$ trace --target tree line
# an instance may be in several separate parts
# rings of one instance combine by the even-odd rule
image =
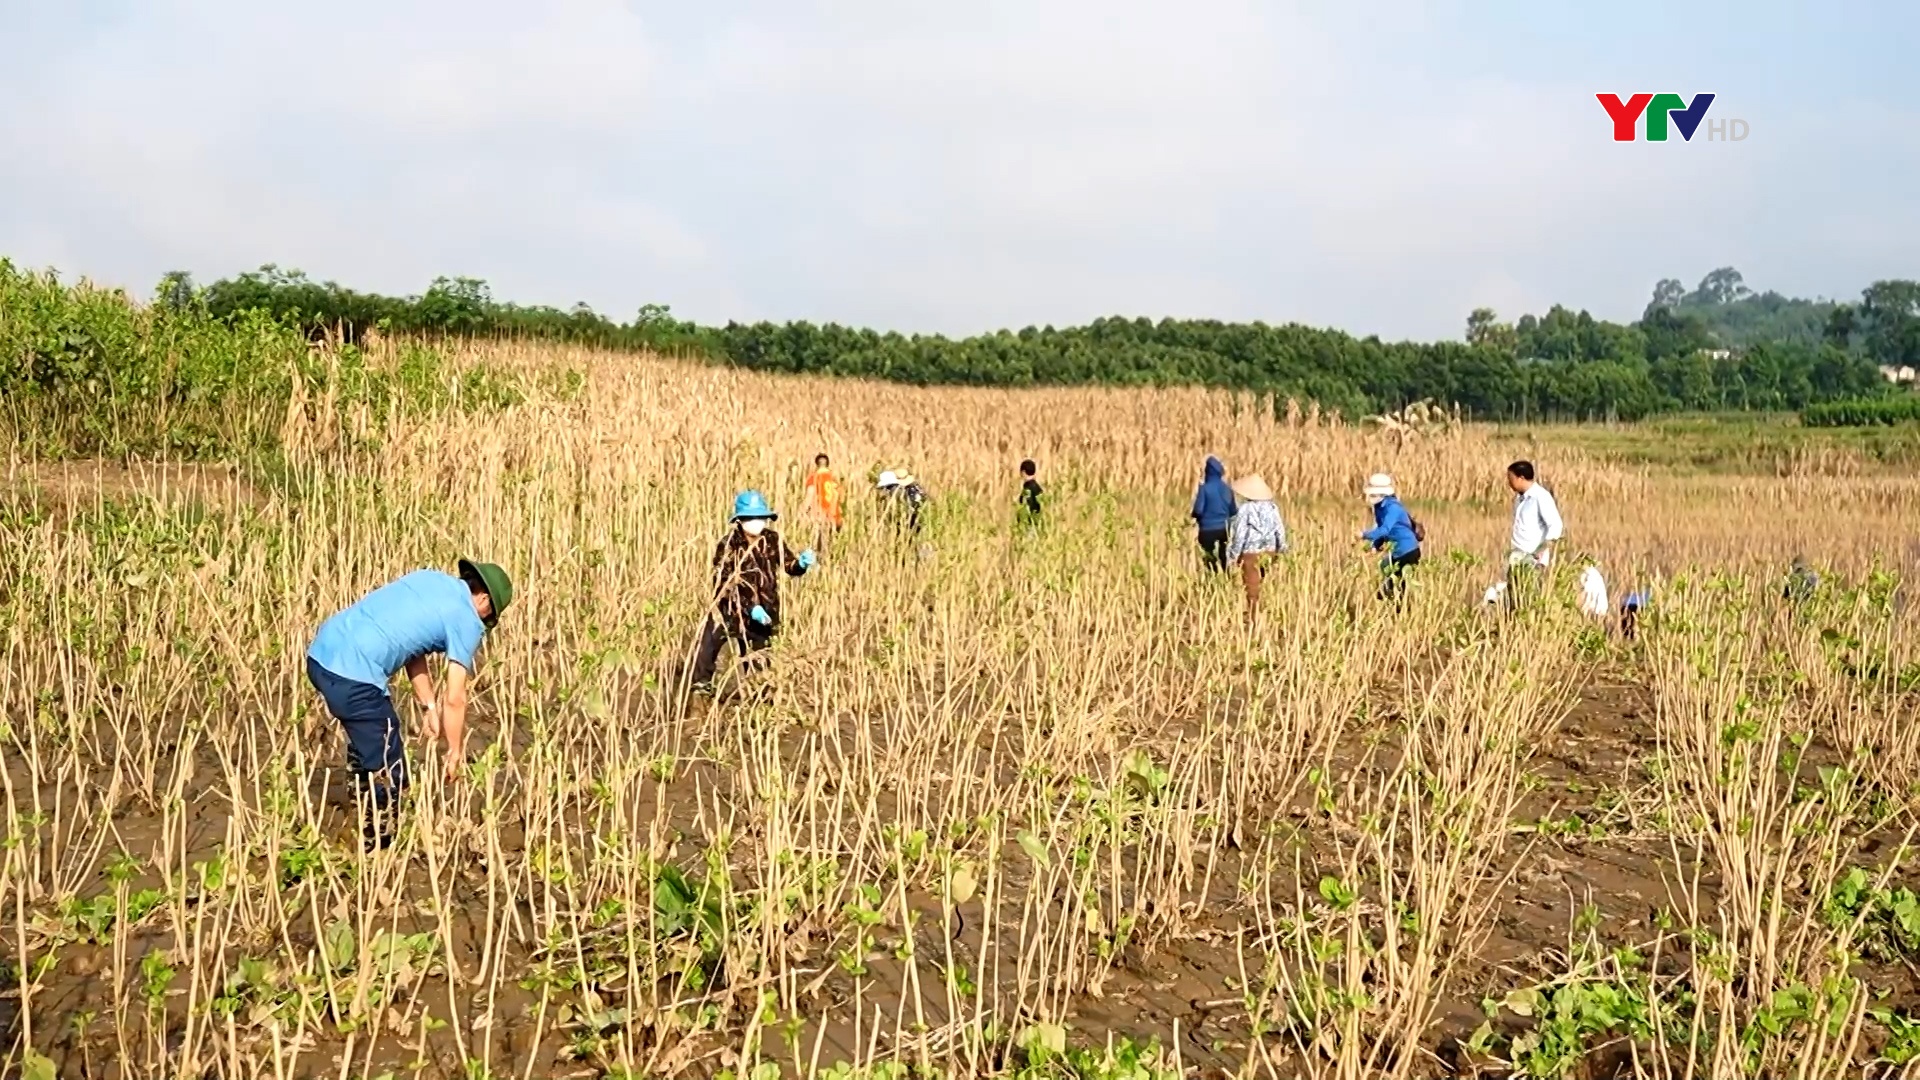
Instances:
[[[100,455],[219,459],[273,452],[293,408],[304,401],[315,423],[343,421],[361,407],[378,417],[394,407],[416,412],[502,408],[521,399],[512,374],[482,365],[451,368],[441,351],[419,342],[404,342],[394,363],[374,364],[366,350],[345,347],[324,355],[310,348],[296,320],[263,309],[238,308],[216,318],[200,296],[176,289],[151,305],[136,305],[121,291],[63,282],[53,273],[24,271],[0,257],[0,436],[31,456],[53,459]],[[325,403],[331,403],[337,416],[324,418]]]
[[[959,339],[802,322],[701,325],[676,319],[665,305],[645,305],[623,322],[579,304],[570,309],[499,302],[483,280],[442,277],[418,296],[388,297],[315,281],[299,272],[269,266],[197,288],[186,274],[168,274],[156,294],[160,305],[202,307],[220,320],[264,313],[315,336],[335,332],[353,341],[370,331],[528,338],[695,355],[754,370],[864,377],[931,385],[1206,385],[1308,398],[1353,417],[1425,399],[1461,405],[1482,418],[1636,418],[1677,410],[1779,410],[1890,393],[1880,366],[1920,365],[1920,282],[1876,281],[1852,305],[1752,293],[1732,267],[1712,271],[1691,292],[1672,278],[1660,282],[1640,320],[1614,323],[1560,306],[1507,323],[1485,308],[1469,315],[1464,341],[1394,342],[1303,325],[1109,317],[1078,327],[1006,330]]]

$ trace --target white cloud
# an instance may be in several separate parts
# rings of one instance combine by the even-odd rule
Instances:
[[[0,252],[142,287],[176,266],[217,277],[273,260],[363,288],[416,292],[438,272],[488,277],[500,297],[563,304],[582,298],[615,315],[652,300],[699,319],[802,318],[957,332],[1125,314],[1297,320],[1395,336],[1456,336],[1470,307],[1492,305],[1509,317],[1559,301],[1615,317],[1636,316],[1654,280],[1735,262],[1757,286],[1846,293],[1911,258],[1920,205],[1891,167],[1915,165],[1914,115],[1901,104],[1839,124],[1742,102],[1755,134],[1746,144],[1613,145],[1588,81],[1625,77],[1587,54],[1560,67],[1469,70],[1452,10],[1417,0],[1320,10],[1239,0],[1060,0],[940,5],[878,0],[742,0],[717,11],[611,0],[350,2],[312,6],[154,0],[109,23],[43,10],[23,28],[32,62],[0,66],[0,93],[34,107],[0,112]]]

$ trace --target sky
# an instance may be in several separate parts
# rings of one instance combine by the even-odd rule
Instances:
[[[1753,288],[1846,299],[1877,278],[1920,277],[1919,3],[1866,1],[1549,4],[1519,0],[1371,0],[1367,4],[1270,0],[735,0],[713,5],[607,0],[342,0],[302,5],[235,0],[0,0],[0,257],[147,294],[165,272],[184,269],[204,283],[271,263],[365,291],[418,294],[438,275],[482,277],[498,299],[592,308],[622,321],[649,302],[702,322],[798,319],[947,335],[1130,316],[1301,322],[1390,338],[1458,338],[1475,306],[1512,318],[1559,303],[1618,320],[1638,317],[1656,281],[1735,265]],[[1596,93],[1716,93],[1706,119],[1747,121],[1744,142],[1615,143]]]

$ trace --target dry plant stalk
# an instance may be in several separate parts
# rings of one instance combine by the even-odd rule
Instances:
[[[1658,475],[1543,446],[1519,448],[1451,417],[1429,438],[1397,440],[1291,403],[1209,391],[930,390],[784,378],[547,346],[495,344],[453,358],[514,373],[527,399],[504,412],[342,410],[325,382],[287,403],[283,483],[186,482],[138,469],[81,483],[17,458],[0,467],[0,745],[5,745],[0,1072],[43,1056],[136,1075],[743,1075],[771,1063],[791,1075],[1009,1074],[1143,1059],[1155,1075],[1439,1076],[1485,996],[1639,977],[1574,952],[1563,895],[1606,884],[1607,858],[1640,858],[1666,894],[1602,913],[1608,947],[1647,946],[1664,964],[1643,985],[1656,1035],[1586,1034],[1580,1054],[1628,1042],[1641,1076],[1856,1075],[1893,1042],[1866,990],[1902,988],[1896,966],[1860,966],[1879,908],[1829,918],[1834,883],[1858,864],[1898,888],[1919,760],[1911,616],[1836,594],[1808,613],[1781,612],[1775,574],[1795,550],[1859,581],[1898,522],[1920,519],[1920,480]],[[472,765],[453,783],[421,767],[406,830],[393,850],[368,857],[351,841],[339,734],[302,682],[297,661],[322,617],[392,575],[477,552],[513,568],[524,596],[481,654]],[[772,673],[702,713],[679,692],[727,499],[752,485],[795,512],[805,468],[824,449],[850,483],[850,525],[793,595]],[[1599,556],[1617,585],[1663,582],[1637,645],[1607,640],[1571,612],[1565,583],[1542,609],[1505,620],[1475,606],[1506,532],[1502,467],[1517,455],[1539,460],[1582,550]],[[1201,572],[1184,511],[1208,453],[1274,484],[1295,542],[1250,630],[1233,587]],[[1548,836],[1540,776],[1600,712],[1626,725],[1619,684],[1652,696],[1651,727],[1618,772],[1659,774],[1621,795],[1636,825],[1618,835]],[[1355,544],[1366,474],[1392,471],[1434,537],[1403,611],[1374,600],[1375,559]],[[892,466],[909,466],[934,493],[924,558],[879,526],[867,482]],[[1015,462],[1039,459],[1052,501],[1037,535],[1011,528]],[[1545,1054],[1546,1019],[1507,1012],[1485,1056]],[[1790,1018],[1777,1005],[1798,986],[1815,1002]]]

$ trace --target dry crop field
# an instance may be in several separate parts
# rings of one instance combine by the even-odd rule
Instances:
[[[1060,1077],[1895,1076],[1920,1056],[1920,908],[1911,849],[1920,766],[1920,637],[1897,580],[1914,572],[1920,480],[1848,466],[1707,477],[1637,470],[1469,427],[1405,442],[1204,392],[927,390],[769,377],[632,357],[498,345],[463,355],[524,376],[527,400],[502,412],[339,416],[323,398],[288,403],[283,467],[267,474],[6,461],[0,468],[1,1074],[34,1077]],[[388,852],[361,853],[338,731],[304,681],[298,660],[323,617],[394,575],[467,554],[504,563],[521,595],[481,652],[469,765],[455,781],[421,767],[402,838]],[[849,528],[810,576],[784,585],[789,622],[771,672],[693,708],[680,687],[707,594],[707,562],[736,488],[762,486],[794,520],[803,470],[820,449],[853,481]],[[1532,456],[1566,512],[1569,550],[1598,556],[1615,586],[1656,589],[1636,642],[1610,636],[1575,613],[1568,579],[1545,605],[1507,619],[1480,605],[1508,524],[1503,465]],[[1274,483],[1295,542],[1250,626],[1235,586],[1200,573],[1185,509],[1206,453]],[[1375,603],[1360,482],[1382,468],[1393,472],[1431,536],[1403,612]],[[924,552],[877,529],[867,476],[910,466],[932,493]],[[1053,502],[1042,534],[1012,529],[1017,461],[1038,458]],[[1797,608],[1778,597],[1785,561],[1801,551],[1829,572],[1818,596]]]

